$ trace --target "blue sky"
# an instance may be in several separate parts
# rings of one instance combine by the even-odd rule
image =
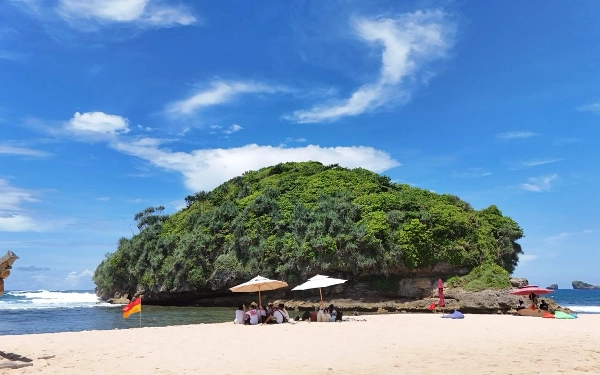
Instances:
[[[7,0],[0,14],[0,251],[13,250],[20,258],[6,284],[7,289],[93,289],[91,275],[106,253],[115,251],[119,237],[129,237],[137,230],[132,216],[150,206],[164,205],[168,214],[183,208],[185,195],[210,189],[243,172],[287,161],[315,160],[350,167],[364,167],[391,177],[393,181],[439,192],[457,195],[478,209],[494,204],[520,224],[526,236],[520,241],[525,253],[515,274],[543,286],[555,283],[567,288],[575,278],[600,285],[598,248],[600,223],[598,212],[600,109],[600,36],[597,26],[600,2],[483,2],[313,1],[215,2],[140,0]]]

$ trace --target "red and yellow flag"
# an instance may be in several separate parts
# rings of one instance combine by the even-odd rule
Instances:
[[[123,318],[127,318],[132,314],[141,312],[141,296],[136,299],[128,304],[124,307],[123,308]]]

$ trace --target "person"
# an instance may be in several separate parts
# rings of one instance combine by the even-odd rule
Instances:
[[[331,321],[328,309],[321,304],[321,305],[318,312],[317,313],[317,322],[329,322]]]
[[[267,324],[281,324],[289,321],[289,316],[286,317],[287,313],[283,312],[284,308],[283,304],[279,304],[277,307],[273,306],[273,313],[267,317],[264,323]]]
[[[529,298],[532,302],[532,308],[536,308],[535,307],[537,304],[537,300],[538,298],[536,294],[532,292],[532,293],[529,294]]]
[[[310,321],[310,313],[309,311],[305,311],[300,319],[300,320],[305,321]]]
[[[250,304],[250,308],[246,313],[247,317],[248,316],[247,320],[247,324],[254,325],[255,325],[259,324],[260,320],[260,313],[257,309],[257,305],[254,301]]]
[[[517,311],[525,308],[525,307],[524,303],[522,299],[519,299],[519,302],[517,307],[516,308]]]
[[[278,309],[283,315],[286,322],[291,322],[291,320],[289,314],[285,308],[285,306],[283,303],[279,303],[278,305]]]
[[[273,302],[269,302],[266,311],[266,315],[267,317],[272,315],[274,311],[274,304]]]
[[[261,323],[264,323],[268,316],[267,312],[267,308],[260,305],[259,306],[260,319]]]
[[[236,310],[235,315],[234,324],[244,324],[247,317],[245,309],[245,304],[242,304],[238,306],[238,310]]]
[[[330,321],[333,322],[335,322],[337,317],[337,312],[335,309],[333,304],[330,304],[327,310],[328,313],[330,317]]]
[[[541,300],[540,306],[538,307],[542,310],[546,310],[547,311],[549,310],[549,306],[546,302],[545,300]]]

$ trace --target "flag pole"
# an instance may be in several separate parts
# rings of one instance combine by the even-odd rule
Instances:
[[[142,325],[142,307],[141,303],[142,301],[142,297],[140,294],[140,310],[139,319],[140,329]]]

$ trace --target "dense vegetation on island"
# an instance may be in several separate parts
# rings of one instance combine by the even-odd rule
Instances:
[[[494,205],[478,211],[457,197],[394,183],[388,178],[361,168],[349,170],[336,165],[325,166],[317,162],[281,164],[245,173],[226,182],[209,192],[199,192],[186,198],[187,207],[171,215],[163,214],[164,207],[150,207],[134,216],[140,233],[121,239],[115,252],[107,254],[94,273],[97,294],[110,295],[117,291],[134,291],[138,288],[171,291],[182,291],[208,287],[216,290],[257,275],[286,280],[291,285],[299,283],[316,273],[343,274],[356,277],[377,275],[394,276],[444,263],[482,271],[484,275],[508,275],[517,264],[521,248],[517,242],[523,235],[522,229]]]

